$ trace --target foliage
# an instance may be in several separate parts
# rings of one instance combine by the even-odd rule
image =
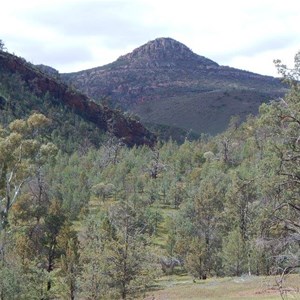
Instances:
[[[292,88],[285,98],[261,106],[258,118],[250,117],[240,125],[234,119],[229,129],[218,136],[192,141],[187,140],[180,145],[173,141],[159,143],[152,149],[145,146],[128,148],[120,141],[110,136],[98,147],[87,145],[74,151],[75,142],[68,148],[72,153],[57,149],[49,137],[53,135],[53,121],[37,112],[23,119],[2,116],[0,134],[1,255],[0,276],[0,299],[114,299],[139,297],[151,287],[164,268],[168,274],[187,272],[197,280],[218,276],[239,276],[244,274],[267,275],[277,275],[299,270],[299,145],[300,103],[299,84],[297,80],[299,56],[296,56],[296,71],[288,72],[283,65],[281,71]],[[61,135],[59,145],[66,141]]]
[[[112,207],[113,214],[117,213],[122,219],[120,224],[114,224],[115,220],[108,216],[98,216],[95,218],[87,220],[87,229],[85,233],[85,241],[82,246],[80,259],[83,267],[80,280],[80,285],[81,295],[87,299],[124,299],[147,287],[158,274],[155,258],[149,246],[147,238],[136,229],[132,227],[133,216],[130,216],[128,211],[115,211],[117,208]],[[125,218],[121,217],[125,214]]]
[[[2,39],[0,39],[0,51],[4,51],[6,48],[4,42],[3,43]]]
[[[104,138],[104,132],[90,122],[88,122],[76,114],[61,103],[60,99],[56,98],[48,93],[44,95],[37,95],[31,86],[19,77],[17,73],[13,74],[9,73],[5,70],[2,70],[0,65],[0,122],[3,126],[7,126],[11,122],[17,119],[23,119],[28,117],[34,113],[40,113],[47,117],[51,121],[48,127],[43,132],[43,139],[47,141],[56,144],[62,151],[71,153],[76,149],[80,149],[80,152],[84,152],[92,146],[97,146]]]

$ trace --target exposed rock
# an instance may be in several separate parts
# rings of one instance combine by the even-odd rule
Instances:
[[[59,79],[60,75],[58,71],[57,69],[56,71],[56,69],[46,65],[40,64],[39,65],[35,65],[36,69],[37,68],[42,72],[54,78]]]
[[[150,132],[138,121],[131,119],[125,118],[122,113],[95,103],[87,96],[77,91],[73,90],[65,84],[56,80],[52,76],[47,76],[43,73],[38,71],[35,66],[28,63],[23,59],[10,54],[9,53],[0,51],[0,70],[4,70],[20,76],[37,95],[45,95],[47,92],[59,102],[72,109],[75,113],[92,122],[104,130],[110,129],[114,135],[123,140],[123,142],[130,146],[146,144],[152,146],[155,142],[155,136]]]
[[[150,66],[159,67],[167,67],[171,68],[179,65],[185,66],[186,62],[194,63],[193,66],[214,67],[218,67],[218,64],[202,56],[197,55],[191,51],[188,47],[181,43],[173,39],[169,38],[158,38],[134,50],[130,53],[119,58],[115,63],[124,63],[131,66],[140,67],[144,68],[145,66],[150,67]]]

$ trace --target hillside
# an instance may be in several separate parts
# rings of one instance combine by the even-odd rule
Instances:
[[[260,104],[283,95],[286,90],[278,79],[224,66],[220,66],[216,62],[194,53],[186,46],[170,38],[158,38],[134,50],[130,53],[119,58],[111,64],[83,71],[61,75],[64,81],[73,85],[84,93],[98,100],[105,99],[115,106],[119,106],[136,114],[140,117],[142,122],[178,127],[187,130],[191,129],[198,134],[203,132],[213,134],[221,132],[226,128],[232,115],[238,115],[243,119],[250,114],[257,114]]]
[[[3,111],[1,114],[10,109],[13,116],[19,118],[32,111],[40,111],[48,116],[50,111],[52,115],[49,117],[64,126],[67,126],[69,120],[63,120],[63,116],[60,113],[61,110],[67,110],[74,120],[75,115],[90,126],[91,124],[103,132],[109,131],[125,143],[131,146],[135,144],[140,145],[144,144],[153,145],[155,139],[154,135],[150,132],[139,122],[131,118],[127,118],[119,111],[97,104],[87,96],[69,87],[54,76],[49,71],[49,67],[42,66],[36,67],[22,59],[6,52],[0,51],[0,62],[1,104]],[[85,137],[88,135],[82,133]],[[59,131],[63,131],[61,127]]]
[[[88,98],[60,83],[55,70],[41,65],[47,75],[21,59],[1,52],[0,70],[0,299],[202,299],[274,299],[299,298],[299,230],[300,145],[299,141],[300,121],[299,53],[295,60],[295,69],[289,70],[284,66],[278,65],[291,91],[281,100],[261,105],[258,116],[249,118],[239,126],[235,123],[220,135],[193,140],[185,139],[182,145],[170,140],[156,143],[155,147],[127,147],[109,135],[107,139],[101,140],[106,128],[113,127],[109,120],[118,123],[119,119],[107,119],[102,105],[92,104]],[[117,112],[107,108],[109,113],[126,119],[125,127],[132,122]],[[48,119],[36,112],[47,114]]]

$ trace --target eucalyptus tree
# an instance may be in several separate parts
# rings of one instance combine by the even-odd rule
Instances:
[[[5,128],[0,128],[0,221],[0,248],[1,260],[0,264],[1,274],[6,274],[6,271],[13,272],[12,264],[12,260],[19,260],[15,257],[10,255],[9,251],[15,251],[12,241],[14,237],[12,235],[14,231],[11,229],[12,215],[13,209],[17,210],[18,202],[22,191],[36,175],[48,157],[56,155],[57,149],[52,143],[43,143],[43,139],[40,135],[42,128],[48,125],[50,121],[42,114],[35,113],[24,120],[19,119],[12,122]],[[6,290],[4,285],[0,284],[0,293],[1,299],[6,299]],[[13,278],[17,278],[20,272],[15,269],[15,273],[10,273]],[[18,293],[18,289],[14,289],[15,297]],[[0,282],[5,283],[4,278]],[[24,211],[25,214],[30,212]]]
[[[47,156],[56,154],[56,148],[52,143],[44,144],[39,140],[38,133],[41,128],[49,123],[49,120],[44,116],[40,114],[33,114],[26,120],[16,120],[9,124],[8,128],[1,128],[0,133],[0,150],[1,154],[0,159],[0,227],[1,234],[0,249],[3,259],[4,251],[4,244],[6,228],[9,226],[9,215],[12,207],[20,194],[22,188],[34,175],[35,167],[39,167],[44,161]]]
[[[265,146],[264,155],[272,159],[272,172],[269,172],[268,177],[273,184],[268,186],[269,204],[272,204],[272,214],[270,217],[272,228],[277,228],[276,232],[273,231],[273,236],[276,240],[276,247],[281,247],[281,254],[286,257],[284,268],[289,268],[298,267],[298,263],[294,258],[298,250],[300,229],[299,219],[300,213],[299,197],[300,193],[300,129],[300,87],[299,83],[300,73],[300,52],[295,55],[295,63],[294,68],[290,69],[278,60],[275,63],[279,72],[283,77],[284,82],[291,88],[285,97],[272,102],[270,105],[265,104],[260,109],[260,117],[259,121],[261,125],[268,130],[268,140]],[[291,259],[290,264],[287,264],[289,256]],[[265,159],[265,169],[267,164]]]

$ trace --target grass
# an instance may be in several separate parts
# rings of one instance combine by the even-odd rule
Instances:
[[[260,299],[276,300],[281,298],[276,282],[276,278],[272,276],[268,277],[251,276],[216,278],[211,278],[204,281],[202,280],[197,280],[193,283],[193,278],[186,276],[177,276],[173,275],[161,278],[154,289],[148,293],[146,297],[139,299],[150,300],[199,300],[203,299],[210,300],[215,300],[219,299],[226,300],[241,299],[245,300]],[[285,283],[286,293],[283,299],[300,299],[300,291],[299,293],[300,284],[299,275],[289,275]]]

